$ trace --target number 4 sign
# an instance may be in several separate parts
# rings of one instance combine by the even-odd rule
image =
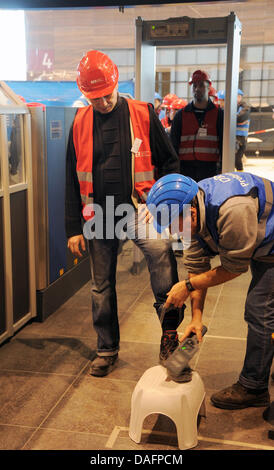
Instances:
[[[44,66],[50,70],[52,67],[53,63],[50,58],[47,52],[45,52],[44,55],[42,63],[43,67]]]
[[[44,50],[46,49],[33,48],[35,49],[30,49],[28,52],[28,61],[27,59],[28,67],[28,72],[36,72],[41,73],[44,71],[48,72],[53,70],[54,60],[54,50],[52,49]]]

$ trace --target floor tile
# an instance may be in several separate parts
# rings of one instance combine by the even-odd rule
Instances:
[[[96,345],[95,342],[86,338],[67,337],[30,335],[25,332],[24,335],[16,336],[8,343],[4,345],[0,349],[0,370],[16,370],[61,374],[76,375],[90,359],[94,358]]]
[[[85,433],[69,432],[71,431],[40,428],[27,443],[23,450],[95,450],[105,449],[105,443],[107,442],[108,436],[104,435],[97,435],[89,432]]]
[[[21,426],[4,425],[0,424],[0,450],[20,450],[35,430],[35,427]]]
[[[129,421],[131,396],[135,383],[130,381],[114,380],[94,377],[82,375],[72,386],[51,414],[43,424],[43,427],[78,432],[87,432],[95,434],[100,434],[109,435],[116,425],[127,426]]]
[[[210,388],[212,390],[217,390],[225,387],[231,385],[237,381],[242,368],[245,354],[246,342],[242,340],[223,339],[208,337],[205,336],[199,354],[197,369],[203,380],[206,388]],[[192,360],[196,360],[195,356]]]
[[[17,372],[8,372],[0,371],[1,386],[0,395],[0,424],[10,424],[35,427],[39,426],[43,420],[70,386],[75,377],[71,376],[64,376],[52,374],[45,374],[15,371]]]

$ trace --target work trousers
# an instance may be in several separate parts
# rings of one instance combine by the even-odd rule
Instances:
[[[236,170],[241,171],[243,170],[243,161],[242,163],[244,153],[246,148],[246,142],[247,140],[245,136],[236,136],[236,147],[235,162],[235,166]]]
[[[118,352],[120,336],[117,310],[116,277],[117,258],[119,245],[119,236],[112,239],[100,239],[94,238],[88,242],[91,266],[92,302],[93,327],[97,333],[97,355],[104,356],[112,355]],[[148,238],[145,233],[145,228],[147,224],[143,224],[143,230],[136,235],[137,223],[139,228],[137,212],[136,211],[128,222],[127,227],[127,232],[132,240],[142,251],[146,260],[150,276],[151,287],[154,294],[155,300],[154,306],[159,317],[160,313],[159,307],[164,303],[167,297],[166,295],[173,285],[178,282],[177,263],[169,239],[160,239]],[[156,234],[152,223],[149,228]],[[173,313],[178,316],[176,308]],[[168,315],[173,315],[171,310]]]
[[[245,309],[245,319],[248,324],[248,333],[245,359],[244,364],[239,380],[240,383],[247,388],[260,390],[268,388],[268,383],[273,357],[274,346],[271,337],[274,330],[274,264],[251,261],[252,280],[247,295]]]
[[[180,163],[180,172],[185,176],[191,177],[193,179],[197,182],[207,178],[216,176],[220,172],[219,167],[217,162],[208,162],[195,160],[191,161],[187,161],[181,160]]]

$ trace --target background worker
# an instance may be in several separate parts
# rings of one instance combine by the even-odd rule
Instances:
[[[218,94],[216,89],[211,85],[210,84],[209,91],[209,96],[210,98],[216,106],[219,104],[218,101]]]
[[[172,102],[177,99],[178,99],[177,95],[170,93],[169,92],[163,99],[162,104],[161,106],[164,111],[164,116],[161,120],[161,122],[164,128],[166,129],[170,128],[171,124],[170,114],[171,106]]]
[[[243,100],[243,91],[238,88],[237,103],[237,113],[236,136],[236,146],[235,163],[235,167],[237,171],[243,171],[243,158],[246,147],[247,140],[250,123],[250,114],[251,110],[249,105]]]
[[[82,224],[83,219],[92,222],[94,203],[102,207],[104,231],[103,237],[90,238],[88,244],[91,263],[92,279],[92,306],[93,324],[97,334],[97,356],[91,365],[91,375],[103,376],[109,373],[117,362],[120,336],[117,313],[116,280],[116,269],[119,240],[116,235],[112,237],[107,236],[109,221],[107,214],[107,197],[112,196],[115,213],[121,204],[126,204],[135,209],[133,218],[128,221],[128,228],[132,233],[132,239],[143,252],[148,264],[152,289],[155,297],[156,312],[166,299],[166,293],[178,279],[176,261],[169,240],[151,239],[136,236],[135,227],[138,221],[137,204],[145,205],[146,197],[155,180],[155,170],[159,176],[179,170],[178,158],[152,106],[147,103],[121,98],[118,92],[118,69],[108,56],[100,51],[92,50],[83,57],[78,67],[77,83],[80,90],[91,102],[90,106],[78,109],[70,131],[67,152],[66,183],[66,204],[65,217],[68,246],[74,255],[81,256],[81,250],[85,249]],[[160,356],[166,354],[166,350],[179,344],[176,330],[179,320],[179,309],[173,309],[165,317],[162,325],[163,333],[161,341]],[[115,216],[115,225],[123,217]]]
[[[162,104],[162,96],[157,92],[155,92],[154,99],[154,108],[155,112],[160,120],[164,117],[165,113],[161,106]]]
[[[211,84],[211,80],[205,71],[197,70],[193,74],[189,82],[192,87],[193,101],[186,106],[183,110],[178,111],[172,122],[171,131],[171,140],[180,160],[180,168],[181,173],[192,178],[196,181],[216,175],[221,167],[223,134],[223,110],[216,106],[209,98],[209,88]]]
[[[193,331],[201,342],[202,318],[203,310],[207,289],[235,278],[251,268],[252,278],[245,303],[245,319],[248,324],[248,331],[246,353],[243,367],[237,383],[212,395],[211,400],[216,407],[227,409],[239,409],[251,406],[269,406],[268,384],[273,355],[273,345],[271,339],[274,327],[274,183],[270,181],[248,173],[235,173],[222,174],[197,183],[193,180],[182,175],[167,175],[156,182],[149,193],[147,201],[148,208],[166,203],[170,216],[168,221],[169,225],[177,215],[171,211],[171,205],[178,204],[179,222],[179,229],[182,234],[184,224],[190,224],[192,238],[190,247],[185,254],[184,264],[188,271],[188,279],[175,284],[170,291],[165,306],[180,307],[190,295],[192,310],[192,320],[185,330],[182,341]],[[218,254],[221,262],[218,267],[211,269],[209,259]],[[157,215],[153,220],[158,233],[166,227]],[[191,204],[190,214],[183,219],[183,204]]]
[[[165,129],[168,135],[170,135],[171,125],[175,115],[176,114],[178,110],[182,109],[187,105],[187,101],[183,99],[179,98],[175,98],[171,103],[169,107],[169,110],[168,117],[170,125],[167,125],[167,127]]]
[[[183,109],[187,106],[188,102],[185,100],[181,98],[177,98],[173,100],[170,106],[170,108],[169,117],[172,124],[172,120],[173,122],[174,117],[178,110]]]
[[[223,110],[224,108],[225,93],[224,90],[221,90],[217,92],[218,103],[217,103]]]

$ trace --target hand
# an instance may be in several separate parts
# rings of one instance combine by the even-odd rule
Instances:
[[[182,307],[185,301],[188,297],[190,293],[186,286],[185,280],[180,282],[176,283],[172,288],[167,294],[167,299],[164,305],[165,308],[167,308],[172,304],[175,308],[178,307]]]
[[[139,204],[138,207],[138,216],[140,221],[144,223],[151,223],[153,218],[152,214],[149,212],[148,207],[144,204]]]
[[[86,250],[85,245],[85,243],[83,235],[77,235],[72,237],[71,236],[68,240],[68,244],[67,245],[71,252],[76,256],[81,257],[83,256],[81,252],[80,251],[79,244],[81,248],[84,252]]]
[[[192,319],[191,323],[187,326],[182,337],[180,338],[180,342],[184,341],[192,332],[197,335],[197,338],[199,342],[202,342],[202,329],[203,325],[201,319]]]

